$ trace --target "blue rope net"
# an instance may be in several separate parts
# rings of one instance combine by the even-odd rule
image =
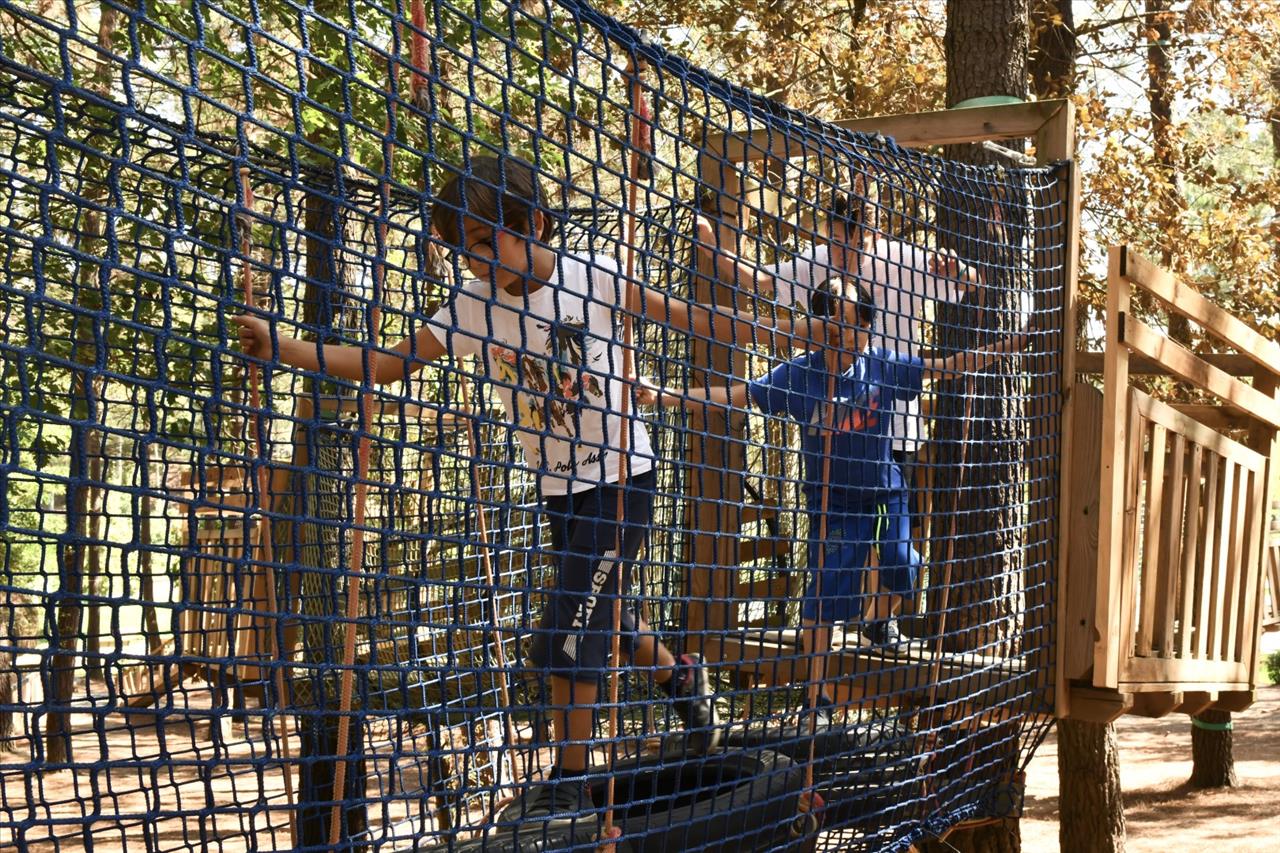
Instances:
[[[0,460],[0,844],[21,850],[594,849],[606,835],[625,850],[904,849],[970,818],[1017,816],[1021,774],[1052,712],[1058,437],[1069,166],[976,168],[822,123],[713,77],[580,2],[462,5],[198,2],[103,5],[95,18],[74,5],[0,3],[0,170],[4,174]],[[263,318],[265,351],[245,354],[235,317]],[[557,608],[608,616],[556,622]]]

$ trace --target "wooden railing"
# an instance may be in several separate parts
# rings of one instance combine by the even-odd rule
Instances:
[[[1264,603],[1264,557],[1268,543],[1269,481],[1280,459],[1278,453],[1280,348],[1170,274],[1123,247],[1114,247],[1110,256],[1106,348],[1102,356],[1103,394],[1078,384],[1073,427],[1077,445],[1072,476],[1085,479],[1091,441],[1099,479],[1096,490],[1084,480],[1073,490],[1067,534],[1089,545],[1072,543],[1064,591],[1062,664],[1077,686],[1123,694],[1182,693],[1247,693],[1253,689]],[[1245,360],[1231,365],[1252,375],[1252,384],[1209,362],[1135,317],[1130,310],[1135,289],[1199,325],[1208,335],[1238,350]],[[1168,373],[1214,399],[1211,403],[1180,404],[1161,401],[1131,384],[1131,372]]]
[[[1262,626],[1264,631],[1280,631],[1280,501],[1273,501],[1272,506],[1269,543],[1264,558],[1264,596],[1262,606]]]

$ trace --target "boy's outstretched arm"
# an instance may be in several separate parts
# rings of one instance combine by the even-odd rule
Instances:
[[[720,408],[746,408],[749,402],[748,385],[744,382],[737,382],[727,386],[713,386],[702,388],[691,388],[686,391],[679,391],[659,386],[644,376],[637,381],[636,398],[639,403],[649,405],[679,406],[689,409],[699,409],[709,406]]]
[[[776,276],[767,269],[747,264],[725,247],[718,246],[716,231],[710,220],[700,214],[696,219],[697,238],[695,244],[699,253],[713,261],[718,279],[747,292],[754,292],[761,296],[771,299],[776,296]]]
[[[1029,340],[1028,334],[1024,331],[1009,336],[987,347],[958,352],[944,358],[936,358],[924,359],[923,379],[927,381],[945,378],[949,374],[981,369],[1005,354],[1025,349]]]
[[[793,346],[806,346],[811,342],[808,317],[780,317],[771,325],[751,313],[740,313],[725,306],[708,306],[686,300],[637,283],[631,283],[629,305],[633,313],[677,331],[684,332],[729,343],[789,348]]]
[[[366,348],[348,345],[323,345],[287,336],[278,336],[279,362],[311,371],[321,371],[323,354],[323,372],[332,376],[359,382],[365,378]],[[390,350],[378,350],[374,384],[384,384],[405,378],[406,372],[416,372],[426,363],[445,355],[445,348],[425,324],[414,336],[403,340]],[[273,357],[270,320],[260,315],[246,314],[232,318],[239,327],[240,344],[243,351],[254,358],[269,360]]]

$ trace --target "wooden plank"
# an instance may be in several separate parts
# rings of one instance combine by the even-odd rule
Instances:
[[[1265,516],[1259,520],[1260,547],[1266,548],[1267,531],[1274,529],[1280,530],[1280,512],[1273,518],[1266,517],[1269,513],[1261,508],[1270,508],[1271,513],[1280,508],[1280,504],[1275,493],[1275,483],[1280,474],[1280,433],[1255,422],[1247,438],[1250,447],[1268,457],[1268,464],[1264,470],[1261,482],[1262,496],[1256,503]],[[1252,653],[1248,656],[1251,685],[1255,682],[1260,663],[1261,647],[1260,637],[1261,619],[1256,619],[1257,625],[1249,636],[1252,642]],[[1280,383],[1273,374],[1261,372],[1255,376],[1254,387],[1261,393],[1270,395],[1273,399],[1280,400]],[[1259,571],[1253,594],[1258,602],[1257,609],[1261,608],[1264,578],[1261,569],[1263,555],[1259,555]],[[1275,545],[1278,550],[1271,552],[1280,558],[1280,537],[1276,538]],[[1272,596],[1280,595],[1280,587],[1272,586]],[[1272,527],[1272,521],[1277,523],[1277,528]]]
[[[1251,479],[1257,475],[1244,470],[1239,470],[1233,493],[1234,510],[1231,519],[1231,543],[1226,575],[1224,604],[1223,646],[1218,650],[1222,660],[1240,660],[1238,655],[1240,623],[1239,610],[1243,597],[1242,586],[1254,580],[1245,563],[1245,556],[1251,534],[1250,523],[1253,519],[1250,505],[1251,489]]]
[[[1189,660],[1166,658],[1132,658],[1125,665],[1120,683],[1123,690],[1130,682],[1147,685],[1158,684],[1174,684],[1187,685],[1190,690],[1195,685],[1210,683],[1223,683],[1248,684],[1249,676],[1245,665],[1237,662],[1214,660]]]
[[[1185,437],[1197,444],[1252,471],[1261,471],[1266,462],[1266,457],[1247,447],[1196,421],[1166,404],[1135,388],[1131,390],[1136,406],[1145,418]]]
[[[1104,400],[1099,501],[1099,536],[1094,621],[1099,637],[1095,644],[1093,684],[1098,687],[1117,687],[1119,678],[1120,658],[1120,637],[1112,621],[1121,603],[1122,580],[1120,566],[1123,548],[1125,485],[1125,453],[1129,439],[1128,413],[1129,399],[1128,348],[1121,345],[1120,318],[1129,311],[1130,299],[1129,284],[1120,276],[1122,248],[1114,245],[1109,251],[1106,325],[1106,356],[1104,368]]]
[[[1154,295],[1172,310],[1196,322],[1206,331],[1218,337],[1251,359],[1264,371],[1275,375],[1280,368],[1280,345],[1266,338],[1229,312],[1216,305],[1174,274],[1159,267],[1129,247],[1125,253],[1121,275]]]
[[[686,575],[686,623],[695,648],[704,646],[702,632],[711,632],[705,639],[713,644],[720,632],[733,628],[738,621],[738,607],[731,597],[737,575],[738,531],[730,526],[728,508],[743,504],[742,472],[745,468],[745,417],[714,412],[704,417],[695,416],[693,424],[703,430],[703,435],[688,448],[688,461],[694,473],[689,483],[690,494],[686,561],[690,567]],[[741,170],[703,158],[701,162],[711,168],[700,176],[717,195],[716,222],[720,244],[735,248],[742,229],[740,195]],[[697,369],[690,380],[696,383],[716,381],[714,375],[742,376],[746,357],[734,348],[698,338],[693,341],[693,363]],[[732,300],[730,289],[716,285],[715,263],[699,253],[692,291],[696,300],[704,304]]]
[[[1166,716],[1176,710],[1184,701],[1184,692],[1165,692],[1142,693],[1134,694],[1133,704],[1128,714],[1150,718],[1160,718]]]
[[[1236,660],[1248,662],[1254,658],[1255,645],[1259,642],[1261,582],[1259,576],[1262,570],[1263,550],[1262,545],[1267,536],[1266,529],[1265,477],[1255,473],[1251,476],[1246,498],[1247,517],[1243,524],[1246,540],[1243,550],[1238,615],[1233,611],[1233,620],[1239,619],[1233,626],[1234,648],[1227,651]]]
[[[1099,493],[1102,440],[1103,394],[1094,387],[1077,382],[1072,393],[1071,434],[1073,438],[1074,464],[1063,473],[1071,488],[1070,513],[1063,540],[1067,548],[1067,577],[1059,581],[1058,595],[1064,603],[1059,620],[1059,668],[1067,679],[1086,679],[1093,667],[1094,613],[1098,565]]]
[[[1172,406],[1175,410],[1212,429],[1220,431],[1230,431],[1247,430],[1258,422],[1252,415],[1228,405],[1195,404],[1187,403],[1173,403]]]
[[[1186,462],[1188,443],[1185,437],[1179,433],[1173,433],[1174,437],[1170,457],[1171,466],[1166,506],[1163,513],[1164,525],[1164,557],[1156,567],[1160,589],[1158,595],[1160,617],[1155,621],[1155,632],[1163,655],[1170,656],[1174,655],[1176,614],[1178,610],[1178,589],[1181,578],[1183,532],[1184,528],[1184,512],[1186,501],[1186,480],[1184,468]]]
[[[1176,376],[1214,394],[1237,407],[1253,413],[1273,427],[1280,427],[1280,404],[1240,380],[1213,366],[1175,342],[1157,333],[1136,317],[1126,314],[1121,325],[1123,341],[1128,348],[1161,362]]]
[[[1165,499],[1164,480],[1167,430],[1159,424],[1154,424],[1151,433],[1151,441],[1146,469],[1147,493],[1145,504],[1147,515],[1144,528],[1144,541],[1140,564],[1140,574],[1135,580],[1140,584],[1141,600],[1136,641],[1136,654],[1143,656],[1150,655],[1157,617],[1157,577],[1162,556],[1160,552],[1162,539],[1167,539],[1163,518]]]
[[[765,559],[773,559],[777,557],[790,555],[792,543],[789,539],[771,538],[741,539],[738,549],[738,565]],[[731,527],[726,526],[725,530],[731,530]]]
[[[1120,659],[1122,663],[1131,655],[1135,640],[1138,593],[1138,522],[1145,481],[1142,475],[1143,463],[1148,448],[1147,435],[1149,424],[1132,403],[1129,407],[1129,439],[1124,515],[1123,549],[1119,565],[1121,577],[1121,595],[1118,621],[1110,626],[1114,630],[1118,629],[1120,636]],[[1136,389],[1130,388],[1131,395]]]
[[[1220,660],[1224,637],[1226,587],[1231,569],[1232,553],[1235,526],[1237,465],[1230,461],[1224,463],[1219,513],[1220,525],[1216,544],[1213,568],[1213,582],[1210,588],[1209,624],[1207,629],[1208,645],[1204,660]]]
[[[1070,719],[1101,724],[1109,723],[1125,714],[1133,707],[1134,699],[1133,695],[1109,690],[1071,685]]]
[[[768,579],[746,582],[738,582],[735,587],[735,598],[740,601],[783,600],[787,599],[789,592],[789,578],[785,575],[778,575]]]
[[[1219,528],[1219,515],[1221,504],[1221,473],[1226,461],[1212,453],[1206,454],[1205,463],[1207,470],[1203,498],[1205,508],[1201,537],[1202,545],[1198,553],[1197,578],[1197,615],[1195,625],[1195,640],[1192,656],[1197,659],[1203,659],[1207,656],[1211,600],[1214,583],[1214,570],[1221,532]]]
[[[1066,101],[1048,100],[1022,104],[838,120],[833,123],[853,133],[878,134],[893,138],[898,145],[905,147],[927,147],[987,140],[1022,139],[1032,136],[1062,109]],[[760,128],[746,132],[718,133],[706,136],[703,147],[706,156],[733,162],[753,161],[769,157],[787,158],[831,150],[816,134],[787,134],[775,129]]]
[[[1234,713],[1239,713],[1249,709],[1256,700],[1256,692],[1252,689],[1246,690],[1220,691],[1212,706],[1216,710],[1228,711]]]
[[[1183,701],[1175,710],[1180,713],[1195,715],[1210,707],[1213,700],[1213,694],[1207,691],[1185,691],[1183,695]]]
[[[1197,357],[1233,376],[1251,376],[1256,366],[1248,357],[1233,353],[1196,353]],[[1130,361],[1130,375],[1170,375],[1171,371],[1161,363],[1144,355],[1133,354]],[[1086,351],[1075,354],[1076,371],[1080,374],[1098,374],[1103,372],[1105,353],[1096,351]]]
[[[1203,543],[1200,534],[1202,522],[1202,470],[1204,451],[1199,445],[1192,444],[1190,448],[1190,469],[1186,480],[1187,488],[1185,517],[1186,521],[1186,532],[1182,548],[1182,558],[1180,562],[1180,597],[1178,652],[1180,657],[1189,657],[1191,653],[1191,641],[1196,595],[1200,587],[1199,573],[1202,563],[1198,555]]]
[[[1036,520],[1057,525],[1056,584],[1043,586],[1044,592],[1057,598],[1053,611],[1035,598],[1029,599],[1032,613],[1054,613],[1060,632],[1065,624],[1069,591],[1082,585],[1071,580],[1077,570],[1094,584],[1097,559],[1097,531],[1095,514],[1083,561],[1073,563],[1070,554],[1072,544],[1063,540],[1061,519],[1076,520],[1080,515],[1074,508],[1076,480],[1087,479],[1095,513],[1099,446],[1095,442],[1090,460],[1079,460],[1076,447],[1078,434],[1072,427],[1078,397],[1073,393],[1077,334],[1081,184],[1079,164],[1076,160],[1076,139],[1074,105],[1068,100],[1039,128],[1034,139],[1038,164],[1068,163],[1065,237],[1060,261],[1064,266],[1063,292],[1058,320],[1062,333],[1062,358],[1059,372],[1053,378],[1062,397],[1062,436],[1060,448],[1054,435],[1047,436],[1046,449],[1049,458],[1058,458],[1058,483],[1056,516],[1050,499],[1036,501]],[[1061,643],[1067,638],[1059,632],[1060,653],[1052,656],[1054,713],[1061,717],[1069,712],[1070,695]],[[1052,271],[1055,262],[1051,223],[1046,221],[1051,212],[1045,209],[1037,219],[1037,234],[1046,237],[1048,258],[1041,254],[1039,268]],[[1072,623],[1073,638],[1092,641],[1091,627],[1082,632]],[[1087,645],[1083,653],[1071,652],[1083,665],[1089,655]],[[1049,288],[1037,287],[1037,300],[1044,301]],[[1034,661],[1038,670],[1047,669],[1043,654]],[[1039,395],[1039,384],[1035,384],[1032,393]],[[1099,398],[1097,416],[1100,422],[1101,407]]]

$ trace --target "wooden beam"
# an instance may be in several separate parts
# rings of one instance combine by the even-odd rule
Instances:
[[[1251,414],[1230,405],[1196,404],[1189,403],[1173,403],[1170,407],[1203,425],[1219,431],[1247,430],[1257,422]]]
[[[1060,577],[1057,595],[1064,605],[1060,610],[1058,635],[1059,651],[1059,670],[1070,680],[1087,678],[1093,666],[1093,646],[1096,636],[1094,618],[1099,526],[1099,478],[1101,450],[1103,394],[1094,387],[1079,382],[1072,392],[1073,406],[1071,425],[1074,453],[1072,467],[1063,469],[1063,477],[1070,486],[1069,517],[1061,538],[1067,548],[1066,577]],[[1067,712],[1059,708],[1058,716],[1068,716]]]
[[[1070,712],[1069,719],[1100,724],[1107,724],[1127,713],[1134,705],[1134,695],[1109,690],[1071,685]]]
[[[1242,712],[1251,707],[1256,698],[1256,691],[1251,690],[1223,691],[1219,692],[1217,697],[1212,706],[1215,710],[1228,711],[1234,713]]]
[[[1280,404],[1234,377],[1208,363],[1177,343],[1157,333],[1137,318],[1126,312],[1121,327],[1121,339],[1127,347],[1162,363],[1176,376],[1214,394],[1237,407],[1250,411],[1273,427],[1280,427]]]
[[[1124,558],[1124,519],[1127,449],[1131,440],[1128,413],[1129,349],[1119,344],[1122,337],[1120,330],[1121,317],[1129,312],[1130,286],[1120,275],[1122,248],[1113,245],[1109,250],[1106,325],[1107,348],[1104,369],[1104,398],[1099,502],[1099,536],[1094,624],[1099,635],[1094,650],[1093,684],[1100,688],[1117,688],[1119,680],[1122,631],[1115,618],[1122,604],[1122,565]],[[1073,709],[1071,716],[1078,717]]]
[[[1256,366],[1251,358],[1235,353],[1194,353],[1202,360],[1233,376],[1248,376],[1253,374]],[[1172,371],[1155,360],[1136,354],[1130,354],[1130,375],[1171,375]],[[1104,367],[1105,353],[1096,351],[1084,351],[1075,354],[1076,371],[1080,374],[1098,374],[1103,372]]]
[[[1260,472],[1266,464],[1266,458],[1242,444],[1196,421],[1187,415],[1135,388],[1130,388],[1131,404],[1136,407],[1144,418],[1169,430],[1182,435],[1192,442],[1240,465],[1251,471]]]
[[[1213,694],[1207,691],[1187,691],[1182,694],[1184,700],[1174,711],[1191,715],[1198,714],[1210,707],[1213,701]]]
[[[1128,659],[1122,666],[1120,681],[1122,689],[1134,689],[1125,684],[1151,684],[1172,683],[1185,685],[1189,689],[1201,684],[1226,684],[1247,685],[1250,679],[1246,664],[1232,661],[1161,658],[1135,658]]]
[[[1277,376],[1280,369],[1280,344],[1267,339],[1229,312],[1214,304],[1174,274],[1161,268],[1127,246],[1123,256],[1121,275],[1154,295],[1172,310],[1196,322],[1206,331],[1234,347],[1265,371]]]
[[[878,134],[891,138],[900,146],[913,148],[993,140],[1022,139],[1034,136],[1069,103],[1061,99],[1028,103],[840,120],[833,123],[851,133]],[[768,157],[787,159],[813,153],[817,149],[830,149],[831,145],[817,132],[789,132],[762,127],[748,132],[732,132],[707,135],[702,157],[732,163],[750,162]]]
[[[1055,394],[1061,406],[1057,429],[1046,423],[1036,452],[1057,463],[1050,469],[1055,476],[1035,476],[1038,486],[1033,494],[1033,536],[1041,542],[1058,542],[1057,552],[1045,554],[1044,562],[1051,567],[1048,582],[1037,585],[1028,600],[1030,613],[1043,615],[1033,629],[1045,628],[1049,618],[1064,626],[1073,567],[1071,545],[1062,534],[1062,519],[1076,519],[1077,479],[1072,477],[1079,461],[1076,445],[1081,435],[1073,428],[1076,339],[1081,191],[1080,171],[1075,160],[1075,119],[1072,101],[1064,100],[1043,122],[1033,138],[1038,165],[1065,163],[1065,194],[1062,219],[1055,223],[1053,206],[1041,206],[1037,212],[1037,267],[1042,270],[1036,283],[1035,306],[1038,315],[1054,318],[1060,331],[1061,358],[1054,371],[1052,363],[1038,372],[1043,376],[1033,386],[1032,395],[1039,399],[1052,399]],[[1036,670],[1048,673],[1055,716],[1069,713],[1070,696],[1060,628],[1058,654],[1049,654],[1045,647],[1032,659]],[[1062,264],[1061,297],[1053,299],[1059,281],[1055,274],[1059,256]],[[1096,462],[1084,463],[1094,471],[1086,475],[1096,495]],[[1092,577],[1093,566],[1081,569],[1085,577]],[[1076,630],[1075,635],[1091,640],[1087,633]],[[1043,636],[1056,636],[1052,629]]]
[[[1161,718],[1175,711],[1184,701],[1184,692],[1156,692],[1136,694],[1129,713],[1133,715],[1151,718]]]

